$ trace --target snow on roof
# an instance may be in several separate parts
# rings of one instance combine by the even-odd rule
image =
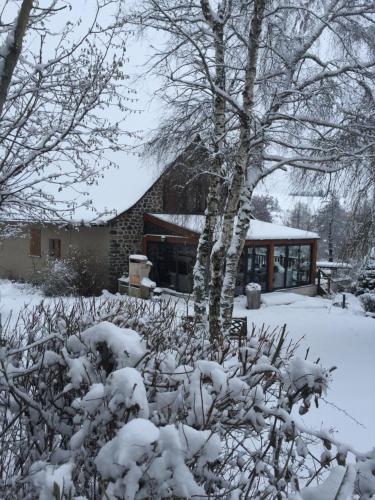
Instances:
[[[317,266],[322,268],[339,269],[350,269],[352,268],[351,264],[343,262],[338,262],[322,261],[318,261],[317,264]]]
[[[271,223],[261,221],[253,219],[251,222],[249,230],[246,239],[251,240],[282,240],[305,239],[319,239],[319,235],[317,233],[311,232]],[[203,227],[204,221],[204,215],[188,215],[166,214],[149,214],[161,220],[178,226],[185,229],[198,233],[200,233]]]

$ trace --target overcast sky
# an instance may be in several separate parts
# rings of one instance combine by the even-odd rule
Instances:
[[[119,169],[112,169],[103,172],[104,178],[100,180],[99,185],[88,187],[89,197],[93,200],[93,204],[99,212],[106,210],[114,210],[119,213],[133,204],[155,180],[161,167],[156,164],[156,160],[141,158],[135,154],[127,153],[119,153],[114,158],[119,165]],[[144,65],[152,50],[149,46],[150,41],[146,40],[141,41],[133,37],[129,42],[127,48],[127,53],[129,60],[123,67],[130,78],[129,86],[137,91],[137,102],[133,104],[134,110],[141,112],[130,113],[126,118],[125,129],[132,132],[140,130],[144,138],[157,127],[160,117],[164,110],[162,104],[153,96],[158,85],[158,81],[150,75],[144,75],[145,69]],[[287,173],[280,172],[274,174],[263,184],[257,190],[278,197],[281,207],[285,209],[295,201],[288,195],[290,189]],[[94,5],[93,0],[84,0],[74,4],[76,15],[88,20],[90,11]],[[79,209],[73,219],[87,219],[93,216],[84,209]],[[159,40],[153,34],[152,43],[156,44]]]

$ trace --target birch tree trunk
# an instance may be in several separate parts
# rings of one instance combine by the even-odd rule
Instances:
[[[225,275],[224,277],[220,304],[221,308],[221,325],[223,332],[229,331],[231,324],[233,310],[234,294],[238,270],[239,261],[243,250],[247,234],[251,224],[251,199],[257,183],[256,173],[254,168],[254,180],[246,185],[242,191],[237,221],[235,225],[232,239],[227,252]]]
[[[205,215],[205,224],[199,242],[197,252],[197,258],[194,270],[194,308],[196,320],[198,327],[205,327],[207,322],[207,305],[205,281],[208,262],[213,243],[213,236],[216,226],[219,209],[220,177],[223,165],[223,160],[222,149],[225,137],[225,110],[226,102],[223,96],[217,90],[219,89],[225,92],[225,55],[224,32],[224,15],[223,6],[219,7],[218,15],[214,18],[212,14],[208,0],[201,0],[202,13],[212,29],[214,41],[215,62],[214,99],[213,105],[214,117],[214,156],[211,167],[210,187]],[[214,331],[210,329],[210,336],[211,342],[217,341]]]
[[[257,70],[257,63],[262,26],[262,22],[265,6],[265,0],[256,0],[254,4],[254,10],[249,31],[247,60],[243,95],[243,111],[240,117],[240,128],[239,149],[224,214],[220,241],[211,256],[211,270],[212,274],[210,292],[210,332],[212,337],[211,329],[217,331],[217,336],[223,336],[225,332],[224,323],[228,328],[228,315],[231,311],[233,302],[235,281],[237,273],[239,259],[242,251],[250,217],[250,205],[253,185],[248,185],[245,179],[252,145],[250,140],[251,128],[251,119],[254,103],[254,89]],[[242,208],[239,218],[240,224],[235,225],[235,218],[240,207]],[[228,290],[231,285],[233,290]]]

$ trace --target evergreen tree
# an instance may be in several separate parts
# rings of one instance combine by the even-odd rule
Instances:
[[[347,223],[347,214],[345,210],[342,206],[339,199],[336,194],[332,193],[323,203],[321,207],[316,214],[315,219],[315,227],[321,238],[319,248],[319,258],[328,259],[328,261],[332,262],[336,259],[344,258],[344,248],[346,239]]]
[[[293,206],[293,208],[287,212],[287,216],[285,219],[285,224],[291,227],[308,231],[313,230],[314,226],[313,213],[307,204],[303,202],[299,201]]]
[[[269,195],[254,195],[252,199],[252,214],[254,218],[266,222],[274,222],[277,215],[281,209],[279,203],[277,199]]]

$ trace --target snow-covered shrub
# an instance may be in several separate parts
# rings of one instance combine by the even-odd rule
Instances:
[[[106,277],[106,268],[101,258],[93,252],[89,252],[85,250],[76,248],[72,248],[67,259],[74,273],[75,278],[74,283],[75,289],[77,294],[85,297],[98,295],[107,286]]]
[[[50,259],[48,262],[47,267],[41,278],[41,288],[45,296],[61,296],[76,295],[76,288],[75,284],[77,277],[72,265],[67,259]]]
[[[345,466],[347,454],[355,451],[338,443],[329,432],[305,430],[294,410],[304,415],[327,389],[332,372],[294,355],[293,347],[286,348],[284,331],[253,330],[246,342],[227,341],[220,355],[192,327],[180,328],[173,305],[160,302],[150,302],[110,296],[90,301],[78,300],[68,306],[62,301],[52,305],[43,304],[32,310],[25,309],[14,329],[7,333],[7,342],[0,352],[0,444],[2,450],[2,495],[6,498],[73,498],[145,499],[206,497],[211,498],[283,498],[295,491],[298,499],[320,498],[306,495],[304,487],[332,465]],[[350,488],[367,499],[374,492],[374,454],[355,454],[358,464],[352,466]]]
[[[371,292],[367,292],[359,296],[365,310],[372,313],[375,313],[375,291]]]
[[[375,291],[375,249],[372,249],[358,277],[357,284],[357,294],[360,295],[367,292]]]
[[[105,267],[102,262],[98,257],[83,250],[73,248],[65,258],[61,259],[50,259],[45,270],[39,279],[43,293],[47,296],[67,296],[76,295],[88,297],[98,295],[106,285],[105,271]]]

